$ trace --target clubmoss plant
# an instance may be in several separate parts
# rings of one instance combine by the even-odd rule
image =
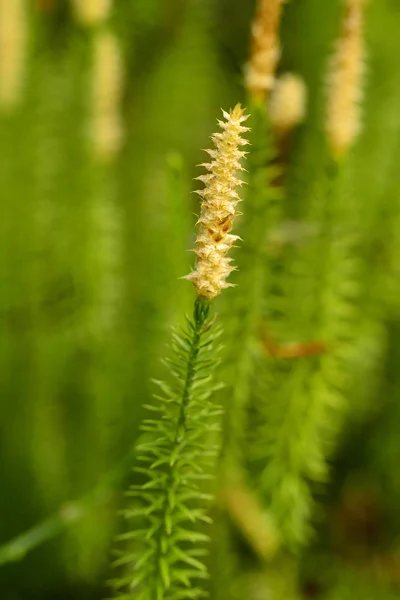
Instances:
[[[211,497],[203,483],[212,477],[218,448],[216,441],[221,409],[212,402],[212,394],[220,385],[213,383],[213,371],[218,363],[217,332],[212,331],[213,320],[210,316],[211,301],[227,286],[226,278],[232,269],[225,255],[237,237],[229,234],[236,212],[235,208],[239,198],[235,188],[241,183],[236,174],[244,153],[239,150],[246,143],[241,134],[248,130],[242,124],[246,117],[239,104],[228,113],[222,112],[226,121],[218,121],[223,131],[212,136],[216,150],[207,150],[213,160],[205,165],[210,174],[199,177],[206,185],[200,193],[203,199],[196,246],[197,261],[195,271],[185,278],[193,281],[197,291],[193,317],[187,319],[186,329],[173,335],[172,354],[166,362],[174,381],[170,384],[160,381],[155,382],[161,391],[156,404],[146,407],[155,414],[153,418],[144,420],[142,429],[150,438],[138,446],[139,459],[145,465],[135,469],[144,476],[144,483],[131,487],[128,495],[139,503],[125,511],[126,520],[134,519],[134,527],[120,536],[121,541],[133,542],[133,548],[126,548],[116,562],[117,566],[127,565],[122,576],[114,582],[120,598],[140,600],[173,600],[204,597],[204,589],[198,582],[207,578],[207,570],[201,559],[205,552],[202,546],[209,538],[198,527],[199,522],[210,522],[205,509]]]
[[[394,0],[369,3],[368,12],[360,0],[339,0],[335,2],[255,0],[256,17],[245,87],[251,120],[245,122],[239,106],[225,117],[201,178],[198,240],[190,243],[189,169],[218,98],[235,95],[251,4],[227,0],[137,0],[129,2],[106,0],[0,0],[0,187],[3,191],[0,207],[0,405],[2,492],[0,564],[21,561],[3,570],[2,597],[95,593],[115,528],[117,489],[129,476],[131,484],[117,562],[115,592],[120,598],[150,600],[211,596],[212,600],[239,600],[365,597],[374,600],[398,597],[397,540],[400,531],[398,465],[400,318],[400,212],[397,158],[400,147],[400,72],[398,68],[400,13]],[[177,322],[196,294],[195,311],[172,338],[172,348],[163,366],[158,359],[170,323]],[[370,80],[360,144],[354,144],[359,130],[365,29],[368,48]],[[236,224],[238,177],[247,149],[243,217]],[[218,354],[219,339],[212,311],[216,307],[223,327],[224,351]],[[194,249],[196,263],[184,282],[177,279],[189,271],[186,245]],[[158,396],[150,401],[150,373],[157,380]],[[304,99],[301,81],[307,84],[307,115],[301,123]],[[143,412],[149,410],[140,440],[136,439]],[[249,122],[249,149],[240,138]],[[13,18],[24,7],[28,22]],[[139,469],[128,475],[134,459]],[[216,397],[217,381],[225,384]]]
[[[300,355],[294,364],[278,367],[273,374],[268,366],[259,371],[259,380],[255,389],[257,414],[255,421],[262,429],[256,428],[251,453],[257,466],[264,465],[258,480],[259,489],[288,546],[294,549],[309,542],[311,534],[315,503],[312,484],[326,483],[329,473],[329,463],[346,410],[353,365],[356,361],[355,344],[361,311],[359,289],[360,267],[358,242],[355,230],[359,217],[356,203],[351,198],[345,175],[346,163],[336,164],[336,160],[345,157],[359,130],[359,105],[363,65],[363,36],[362,19],[363,1],[346,0],[345,11],[336,52],[331,62],[328,74],[329,85],[325,126],[329,148],[335,160],[328,153],[324,155],[323,170],[315,175],[306,215],[307,221],[318,223],[319,231],[304,249],[295,247],[283,265],[284,275],[288,283],[286,293],[289,303],[300,308],[293,311],[288,303],[284,320],[288,332],[304,320],[323,350],[313,358]],[[268,404],[262,402],[262,396],[268,397]]]

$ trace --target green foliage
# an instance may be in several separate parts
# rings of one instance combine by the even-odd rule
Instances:
[[[329,216],[319,221],[321,230],[311,247],[299,258],[291,257],[295,273],[297,294],[304,294],[305,302],[296,304],[295,295],[290,287],[289,297],[295,306],[302,306],[305,315],[294,314],[295,322],[303,318],[309,321],[307,330],[313,339],[323,341],[327,349],[319,358],[299,358],[297,363],[280,370],[278,383],[273,386],[277,396],[268,398],[268,391],[264,387],[265,397],[264,419],[259,419],[260,427],[256,455],[258,462],[263,453],[268,457],[261,478],[262,486],[270,500],[273,512],[279,515],[278,519],[284,528],[286,537],[291,544],[303,543],[307,540],[312,512],[312,498],[309,480],[324,481],[326,477],[327,464],[326,460],[331,451],[331,442],[339,428],[337,421],[337,410],[341,411],[344,401],[340,379],[346,377],[346,365],[342,365],[345,350],[342,345],[343,323],[345,327],[343,335],[350,335],[353,324],[350,306],[345,295],[351,293],[355,280],[354,272],[346,265],[353,260],[345,244],[332,229],[346,226]],[[329,212],[338,203],[331,191],[332,184],[328,181],[328,192],[316,199],[319,204],[319,210]],[[333,180],[333,189],[338,184]]]
[[[124,515],[135,524],[130,531],[121,535],[119,540],[134,540],[135,549],[123,551],[115,566],[128,565],[127,573],[114,583],[123,590],[119,597],[124,598],[171,600],[203,597],[203,589],[192,582],[207,578],[207,571],[201,559],[205,551],[197,546],[208,540],[208,536],[196,528],[199,522],[210,522],[203,505],[212,498],[204,489],[204,484],[212,475],[217,449],[215,435],[219,430],[220,408],[213,403],[211,396],[219,386],[212,381],[212,372],[217,363],[216,333],[210,332],[212,324],[208,317],[210,305],[198,297],[192,319],[187,319],[186,329],[173,335],[172,353],[166,364],[174,380],[171,384],[156,380],[162,395],[156,395],[157,404],[145,406],[155,417],[144,420],[141,429],[149,437],[138,446],[139,459],[145,465],[134,469],[145,477],[145,482],[131,487],[127,495],[140,501],[143,506],[126,509]]]
[[[267,107],[243,100],[242,67],[246,63],[254,4],[235,0],[147,0],[114,2],[110,17],[93,28],[76,24],[69,3],[39,0],[28,6],[28,55],[18,104],[0,108],[0,461],[1,465],[0,590],[6,600],[104,598],[103,581],[114,577],[119,597],[155,600],[200,597],[207,592],[215,600],[366,598],[384,600],[398,596],[399,482],[400,191],[397,173],[400,125],[399,8],[395,0],[366,3],[366,74],[361,135],[351,152],[337,165],[329,155],[324,132],[327,66],[342,11],[342,1],[303,0],[284,3],[278,72],[295,72],[304,79],[309,93],[305,120],[282,143],[269,120]],[[224,329],[224,347],[218,355],[218,332],[200,303],[183,330],[174,335],[166,383],[161,359],[171,326],[178,322],[192,298],[189,284],[179,279],[188,272],[197,205],[191,198],[192,178],[220,108],[241,102],[249,109],[251,134],[238,230],[241,239],[234,254],[233,290],[225,291],[214,306]],[[99,160],[91,131],[95,36],[107,30],[114,33],[123,57],[122,98],[118,108],[125,142],[111,161]],[[264,556],[247,526],[265,542],[269,534],[280,541]],[[217,396],[225,415],[214,403],[213,370],[225,386]],[[117,566],[109,570],[109,549],[119,533]],[[225,494],[243,491],[233,508]],[[153,377],[161,391],[152,402]],[[121,491],[131,485],[127,500]],[[7,52],[0,46],[2,65]]]

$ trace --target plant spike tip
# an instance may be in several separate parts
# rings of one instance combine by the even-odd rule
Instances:
[[[112,7],[112,0],[73,0],[73,8],[77,21],[86,26],[95,26],[100,24],[108,18]]]
[[[280,56],[279,33],[279,26],[283,1],[281,0],[259,0],[256,15],[252,27],[252,35],[250,56],[250,60],[247,66],[245,76],[245,84],[251,98],[257,101],[265,101],[274,83],[276,66]]]
[[[325,126],[330,148],[334,156],[338,158],[345,154],[354,142],[360,130],[360,102],[362,98],[362,86],[364,70],[364,8],[365,0],[345,0],[345,12],[340,33],[335,52],[332,57],[328,75],[328,90],[326,124]]]
[[[233,285],[226,282],[226,278],[236,268],[230,265],[231,259],[226,257],[227,252],[232,248],[239,237],[230,233],[234,219],[237,215],[236,206],[240,200],[235,188],[243,183],[236,175],[237,170],[244,170],[239,162],[245,153],[241,151],[240,147],[249,143],[240,136],[249,129],[241,124],[248,118],[239,104],[229,112],[222,111],[225,121],[217,121],[223,131],[215,134],[211,137],[216,149],[205,151],[211,156],[212,161],[201,165],[207,169],[208,173],[197,178],[205,184],[205,188],[197,192],[202,198],[201,214],[198,223],[199,228],[194,252],[197,256],[196,269],[184,278],[191,280],[196,288],[199,296],[212,301],[222,290]]]
[[[24,81],[26,62],[26,58],[28,39],[28,25],[27,4],[22,0],[0,0],[0,110],[12,110],[21,101],[24,85]]]
[[[123,79],[122,59],[117,37],[107,29],[103,29],[96,34],[94,41],[93,88],[93,97],[91,131],[91,135],[95,152],[98,157],[106,162],[113,159],[120,149],[123,139],[123,130],[120,113]]]

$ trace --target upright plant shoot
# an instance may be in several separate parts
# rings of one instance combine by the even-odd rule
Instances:
[[[240,136],[249,129],[241,125],[247,118],[238,104],[230,113],[223,112],[226,121],[218,121],[223,131],[212,136],[215,148],[207,151],[213,162],[201,164],[210,172],[196,178],[205,183],[205,188],[198,193],[203,199],[195,252],[197,256],[196,270],[186,277],[194,283],[200,297],[210,300],[214,299],[223,289],[232,285],[226,282],[226,278],[235,269],[230,264],[232,259],[226,257],[227,252],[239,238],[230,233],[236,213],[236,206],[240,199],[236,189],[242,182],[236,177],[236,172],[241,169],[240,160],[247,154],[239,148],[248,143]]]
[[[193,314],[182,331],[173,335],[171,358],[165,361],[171,376],[171,383],[156,381],[161,393],[155,397],[156,402],[146,407],[154,414],[153,418],[144,420],[141,428],[148,438],[138,447],[139,459],[145,466],[136,469],[144,478],[142,484],[132,486],[128,494],[136,504],[125,511],[126,519],[134,521],[129,531],[119,537],[133,546],[122,551],[115,564],[126,568],[123,574],[115,583],[119,598],[127,600],[182,600],[204,597],[205,591],[201,582],[209,576],[201,558],[206,552],[203,545],[209,538],[198,528],[199,522],[208,522],[207,505],[211,497],[204,488],[206,480],[212,479],[217,451],[216,435],[219,429],[220,408],[213,403],[212,394],[220,385],[213,383],[213,371],[218,362],[218,348],[214,345],[219,333],[212,331],[213,320],[209,317],[211,301],[229,284],[225,280],[233,269],[226,254],[238,238],[230,233],[239,199],[236,189],[241,182],[236,176],[245,153],[239,149],[247,142],[241,136],[247,129],[242,124],[247,118],[238,104],[230,113],[223,112],[224,121],[218,121],[222,131],[211,137],[216,148],[207,151],[213,160],[204,165],[209,173],[198,178],[205,183],[205,188],[199,192],[203,200],[195,251],[197,258],[195,270],[185,278],[192,281],[197,291]]]

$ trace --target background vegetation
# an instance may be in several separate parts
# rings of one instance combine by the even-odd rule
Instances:
[[[105,598],[113,538],[124,527],[118,510],[127,505],[122,491],[139,478],[132,471],[140,421],[154,389],[151,379],[165,376],[161,358],[171,325],[179,325],[195,294],[188,282],[178,279],[190,271],[198,201],[192,185],[221,108],[247,102],[243,86],[243,68],[248,59],[253,3],[234,0],[118,0],[106,20],[89,25],[78,18],[72,4],[58,0],[27,1],[18,29],[3,28],[0,38],[0,251],[0,590],[4,600]],[[399,3],[395,0],[370,0],[366,10],[366,80],[364,89],[362,131],[353,152],[338,166],[329,156],[324,131],[327,63],[340,25],[341,1],[293,0],[284,5],[279,72],[293,72],[304,78],[308,97],[305,121],[292,133],[283,158],[276,160],[276,148],[260,110],[253,113],[248,187],[240,226],[243,247],[234,254],[240,269],[231,279],[239,287],[225,292],[215,307],[226,335],[220,377],[228,386],[218,395],[225,411],[220,493],[215,504],[210,566],[212,599],[392,599],[400,595],[400,368],[400,190],[397,173],[400,138]],[[323,351],[307,357],[305,348],[285,359],[276,350],[294,342],[319,343]],[[18,78],[13,95],[5,59],[14,51]],[[23,40],[24,50],[19,57],[10,39]],[[0,0],[0,15],[9,2]]]

